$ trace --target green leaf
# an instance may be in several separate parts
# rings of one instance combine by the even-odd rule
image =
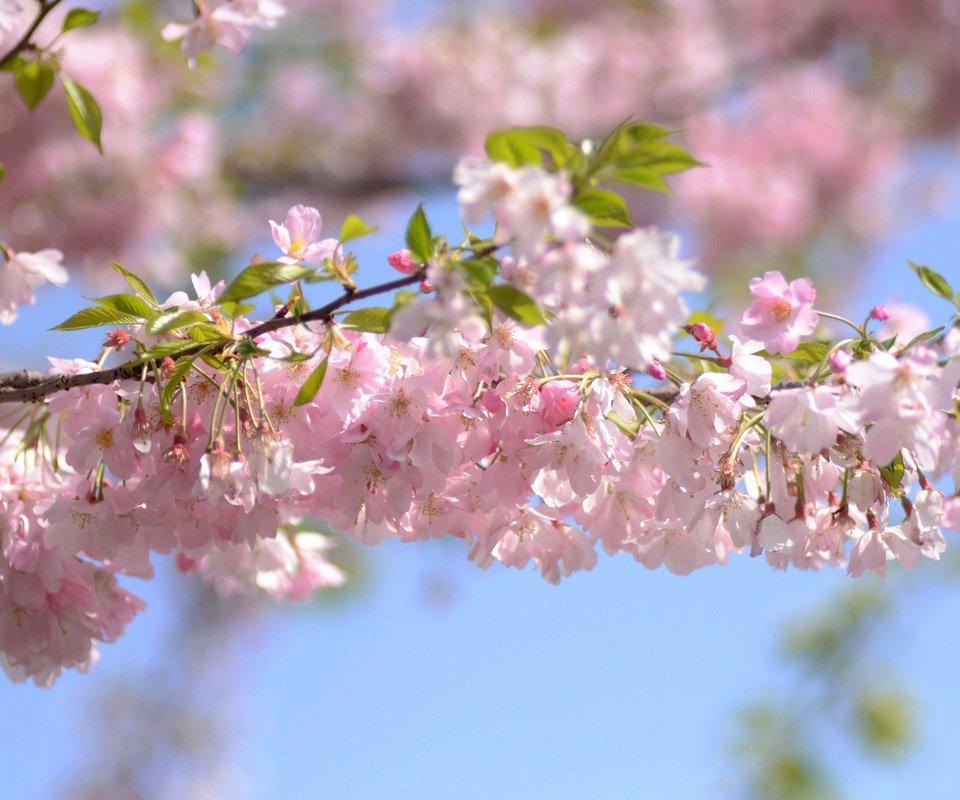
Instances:
[[[595,181],[614,181],[637,186],[659,192],[669,192],[669,188],[661,176],[701,165],[689,152],[675,142],[663,141],[672,132],[654,124],[626,122],[610,134],[590,160],[588,165],[587,176]]]
[[[610,179],[617,182],[636,186],[663,194],[671,194],[670,188],[657,172],[648,168],[642,167],[626,170],[622,170],[617,173]]]
[[[941,326],[936,329],[924,332],[919,334],[912,339],[902,348],[898,352],[898,354],[902,354],[917,344],[932,339],[938,335],[944,330],[946,326]]]
[[[194,362],[202,353],[193,353],[195,354],[184,355],[177,359],[176,364],[164,383],[160,393],[160,406],[163,417],[169,423],[171,418],[170,407],[171,402],[177,390],[192,368]]]
[[[23,66],[26,62],[20,55],[16,55],[3,64],[0,70],[13,73],[17,73]]]
[[[177,340],[175,341],[166,341],[156,343],[144,351],[139,357],[139,361],[160,360],[169,356],[173,356],[186,350],[197,347],[197,342],[193,340]]]
[[[116,294],[100,298],[92,298],[98,305],[136,318],[141,320],[153,317],[156,311],[139,297],[128,294]]]
[[[352,312],[344,319],[342,324],[355,330],[376,333],[385,333],[389,326],[391,312],[389,308],[375,307],[358,309]]]
[[[406,230],[406,242],[407,246],[418,261],[422,263],[428,263],[433,255],[433,235],[421,202],[411,217]]]
[[[266,262],[248,266],[230,284],[219,297],[219,303],[223,303],[240,300],[256,296],[279,285],[290,283],[313,274],[315,269],[301,265],[278,262]]]
[[[914,270],[919,277],[922,283],[932,292],[938,296],[953,303],[957,302],[954,296],[954,292],[947,280],[936,271],[926,266],[916,264],[912,261],[908,261],[909,266]]]
[[[101,133],[102,125],[102,112],[96,101],[87,89],[80,84],[60,74],[60,79],[65,90],[71,117],[75,128],[81,136],[94,144],[102,155]]]
[[[92,25],[98,21],[101,12],[78,8],[74,8],[69,11],[64,20],[61,30],[63,33],[76,28]]]
[[[829,356],[830,344],[823,342],[804,342],[798,346],[795,350],[783,356],[785,358],[798,361],[813,363],[821,363]]]
[[[618,162],[624,169],[639,168],[646,168],[654,170],[659,174],[671,174],[703,165],[680,145],[672,142],[658,141],[645,143],[621,157]]]
[[[321,364],[315,369],[310,374],[300,388],[293,403],[293,407],[295,407],[311,402],[319,391],[324,380],[327,369],[328,360],[325,358]]]
[[[589,216],[592,225],[602,227],[632,227],[628,209],[626,203],[621,196],[613,192],[596,189],[579,192],[573,200],[573,204]]]
[[[897,455],[889,465],[880,468],[880,473],[888,485],[895,494],[899,494],[901,482],[905,471],[902,453],[898,453]]]
[[[471,282],[481,287],[488,287],[492,282],[497,273],[499,267],[499,263],[496,259],[489,257],[483,257],[454,262],[451,265],[468,276]]]
[[[542,164],[544,151],[550,154],[555,164],[561,166],[566,163],[572,151],[577,151],[561,131],[550,127],[540,126],[536,127],[516,127],[495,132],[488,135],[485,141],[485,150],[492,161],[505,163],[514,168],[530,164]]]
[[[15,79],[15,87],[28,110],[33,111],[49,92],[53,84],[55,75],[54,70],[48,65],[38,61],[25,62],[17,73]]]
[[[909,698],[897,691],[869,689],[857,698],[854,709],[855,723],[860,737],[867,746],[878,755],[890,759],[904,754],[916,739],[916,722],[913,704]]]
[[[111,308],[99,306],[85,309],[78,312],[50,330],[65,331],[112,325],[128,325],[142,323],[142,318],[121,312]]]
[[[184,311],[174,310],[159,314],[148,321],[146,325],[146,334],[151,335],[157,335],[210,322],[209,317],[197,310],[190,310]]]
[[[139,296],[155,307],[159,305],[157,300],[147,283],[141,278],[118,263],[112,262],[111,267],[120,274],[134,291]]]
[[[223,314],[231,319],[235,319],[246,315],[255,310],[255,305],[251,304],[244,304],[234,301],[221,302],[220,301],[219,307]]]
[[[287,356],[270,356],[272,360],[295,364],[307,361],[314,357],[315,353],[308,353],[294,352]]]
[[[508,284],[501,284],[489,287],[488,293],[491,300],[496,307],[508,316],[526,325],[535,325],[544,324],[546,320],[541,309],[537,305],[528,295]]]
[[[0,182],[4,181],[5,175],[5,169],[4,165],[0,162]]]
[[[367,224],[357,216],[352,214],[346,218],[342,226],[338,239],[342,243],[362,237],[376,232],[378,228]]]

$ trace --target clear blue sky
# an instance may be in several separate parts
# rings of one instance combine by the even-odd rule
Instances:
[[[728,755],[734,712],[766,693],[794,691],[773,651],[783,621],[830,598],[848,579],[837,573],[775,573],[763,561],[736,557],[728,568],[708,568],[685,578],[648,570],[626,558],[601,558],[597,567],[552,588],[531,572],[477,571],[456,543],[430,543],[365,549],[366,588],[333,609],[277,609],[243,635],[239,665],[224,664],[221,687],[197,699],[210,708],[233,705],[229,750],[247,790],[226,795],[260,800],[314,798],[570,798],[725,798],[738,766]],[[119,643],[102,647],[102,661],[89,676],[67,675],[50,691],[0,682],[0,799],[37,800],[58,796],[59,774],[82,761],[90,764],[88,708],[120,677],[135,675],[154,657],[178,659],[164,638],[173,621],[165,606],[184,581],[162,562],[158,581],[128,583],[151,604]],[[922,712],[923,739],[911,758],[895,771],[848,761],[850,797],[960,797],[960,772],[955,753],[960,701],[956,688],[956,666],[960,661],[960,591],[931,591],[891,629],[888,653],[896,667],[914,678]],[[954,202],[949,213],[912,226],[884,244],[874,260],[857,312],[890,295],[922,305],[937,319],[948,310],[906,271],[906,258],[931,264],[960,285],[960,207]],[[45,308],[27,310],[24,327],[0,330],[4,354],[30,330],[32,352],[75,353],[76,337],[38,332],[78,306],[78,292],[50,290],[41,295]],[[381,263],[404,221],[397,219],[368,247],[363,263]],[[426,206],[433,216],[440,216],[441,200]]]

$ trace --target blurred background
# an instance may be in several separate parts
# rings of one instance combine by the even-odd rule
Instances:
[[[887,302],[905,335],[939,325],[949,312],[906,269],[907,258],[932,266],[957,285],[960,244],[960,4],[953,0],[726,0],[529,0],[518,2],[291,0],[289,16],[274,31],[257,31],[242,57],[214,50],[191,73],[181,52],[158,35],[165,21],[190,19],[188,2],[102,4],[102,23],[64,39],[63,69],[89,87],[104,109],[103,159],[72,131],[63,99],[53,96],[28,115],[8,81],[0,81],[1,238],[17,249],[61,248],[73,273],[68,289],[43,291],[36,306],[21,310],[21,327],[0,330],[0,369],[45,365],[45,356],[93,356],[101,337],[45,332],[93,294],[115,289],[112,259],[173,290],[199,269],[224,278],[257,253],[275,255],[267,224],[296,202],[319,207],[329,236],[351,212],[382,229],[358,245],[361,285],[384,280],[410,211],[423,196],[433,226],[454,235],[459,229],[449,176],[459,155],[480,151],[487,131],[513,124],[554,124],[573,137],[598,137],[629,116],[665,124],[708,166],[673,180],[674,194],[633,197],[633,219],[682,231],[685,251],[711,277],[714,293],[699,300],[720,311],[742,307],[748,278],[770,268],[814,277],[825,306],[862,319],[876,302]],[[555,588],[531,574],[476,570],[455,541],[364,548],[341,538],[335,558],[351,582],[303,607],[277,607],[262,597],[220,599],[160,559],[155,581],[127,583],[150,604],[88,676],[67,674],[50,690],[0,683],[2,797],[33,798],[519,797],[954,798],[960,795],[957,738],[960,574],[956,557],[881,581],[853,581],[840,574],[777,572],[747,557],[683,578],[611,557]],[[0,30],[0,53],[12,38]]]

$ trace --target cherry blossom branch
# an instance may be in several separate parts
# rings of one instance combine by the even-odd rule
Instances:
[[[79,374],[62,374],[51,376],[32,370],[23,370],[7,373],[0,373],[0,403],[37,402],[52,394],[79,387],[102,384],[110,384],[118,380],[141,379],[143,370],[142,364],[125,365]],[[252,339],[270,332],[304,323],[319,321],[331,323],[335,312],[351,303],[418,283],[423,279],[425,270],[420,270],[414,274],[361,290],[346,289],[341,296],[321,307],[299,316],[276,317],[255,326],[242,334],[243,337]],[[207,346],[199,345],[179,352],[178,357],[191,356]]]
[[[49,2],[41,2],[37,15],[31,24],[26,30],[17,43],[4,55],[0,59],[0,69],[5,67],[18,55],[34,46],[31,41],[33,36],[45,18],[62,0],[49,0]]]

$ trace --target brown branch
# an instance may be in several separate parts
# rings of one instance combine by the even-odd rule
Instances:
[[[29,370],[0,374],[0,403],[28,402],[39,402],[49,395],[77,387],[112,383],[118,380],[141,379],[144,365],[138,363],[134,365],[127,364],[82,374],[65,374],[49,375]],[[277,317],[257,325],[240,335],[252,339],[270,332],[308,322],[322,321],[328,324],[332,321],[334,313],[350,303],[417,283],[424,279],[425,269],[411,275],[361,290],[347,289],[341,296],[321,307],[300,316]],[[209,345],[200,344],[177,353],[178,358],[196,354]]]
[[[37,16],[26,30],[17,43],[4,55],[0,59],[0,69],[6,67],[17,55],[34,46],[31,41],[33,36],[45,18],[62,0],[49,0],[49,2],[41,2]]]

